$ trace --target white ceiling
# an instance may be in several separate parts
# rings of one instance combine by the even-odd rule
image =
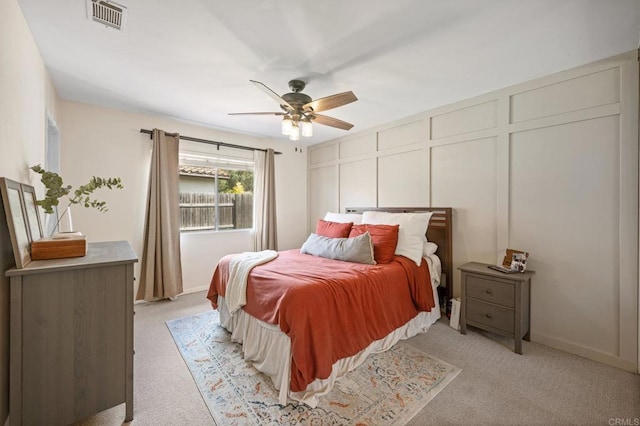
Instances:
[[[279,111],[277,103],[250,83],[250,79],[261,81],[280,95],[289,91],[287,81],[296,78],[308,82],[304,92],[315,99],[351,89],[360,100],[324,114],[353,123],[355,132],[490,91],[638,48],[640,37],[640,0],[321,0],[117,0],[129,10],[125,30],[120,32],[88,20],[85,0],[18,0],[58,93],[64,99],[132,111],[168,116],[208,126],[281,139],[279,116],[228,116],[228,112]],[[316,143],[349,134],[345,131],[315,124],[313,137],[304,142]]]

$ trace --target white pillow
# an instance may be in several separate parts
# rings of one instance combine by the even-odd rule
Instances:
[[[418,213],[394,213],[374,211],[364,211],[362,218],[362,223],[375,224],[399,225],[398,242],[396,247],[395,254],[404,256],[412,260],[420,267],[423,253],[423,243],[427,241],[425,235],[432,212]]]
[[[437,251],[438,247],[435,243],[427,241],[423,243],[423,255],[424,257],[428,257],[432,255]]]
[[[362,224],[362,214],[350,213],[339,213],[327,212],[324,218],[325,221],[344,223],[352,222],[355,224]]]

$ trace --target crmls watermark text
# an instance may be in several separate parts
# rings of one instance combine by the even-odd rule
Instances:
[[[613,426],[640,426],[640,418],[610,418],[608,421],[608,425]]]

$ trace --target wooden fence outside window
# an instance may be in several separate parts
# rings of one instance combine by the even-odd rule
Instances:
[[[216,205],[215,193],[209,193],[181,192],[179,195],[180,217],[180,231],[189,231],[212,230],[216,230],[216,219],[215,215]],[[228,193],[221,193],[218,195],[219,201],[218,209],[219,213],[219,219],[218,230],[239,229],[251,229],[253,226],[253,193],[247,193],[238,194]]]

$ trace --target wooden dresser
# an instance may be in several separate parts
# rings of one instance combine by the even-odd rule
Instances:
[[[60,425],[72,423],[119,404],[126,403],[126,422],[133,419],[133,265],[138,259],[127,241],[89,243],[86,257],[33,261],[21,269],[10,269],[6,273],[10,280],[10,425]]]
[[[487,264],[472,262],[464,265],[459,268],[462,272],[462,282],[460,322],[460,332],[465,335],[468,324],[492,332],[514,338],[515,353],[522,354],[522,339],[529,340],[530,328],[530,288],[533,271],[527,271],[520,273],[507,274],[490,269]]]

